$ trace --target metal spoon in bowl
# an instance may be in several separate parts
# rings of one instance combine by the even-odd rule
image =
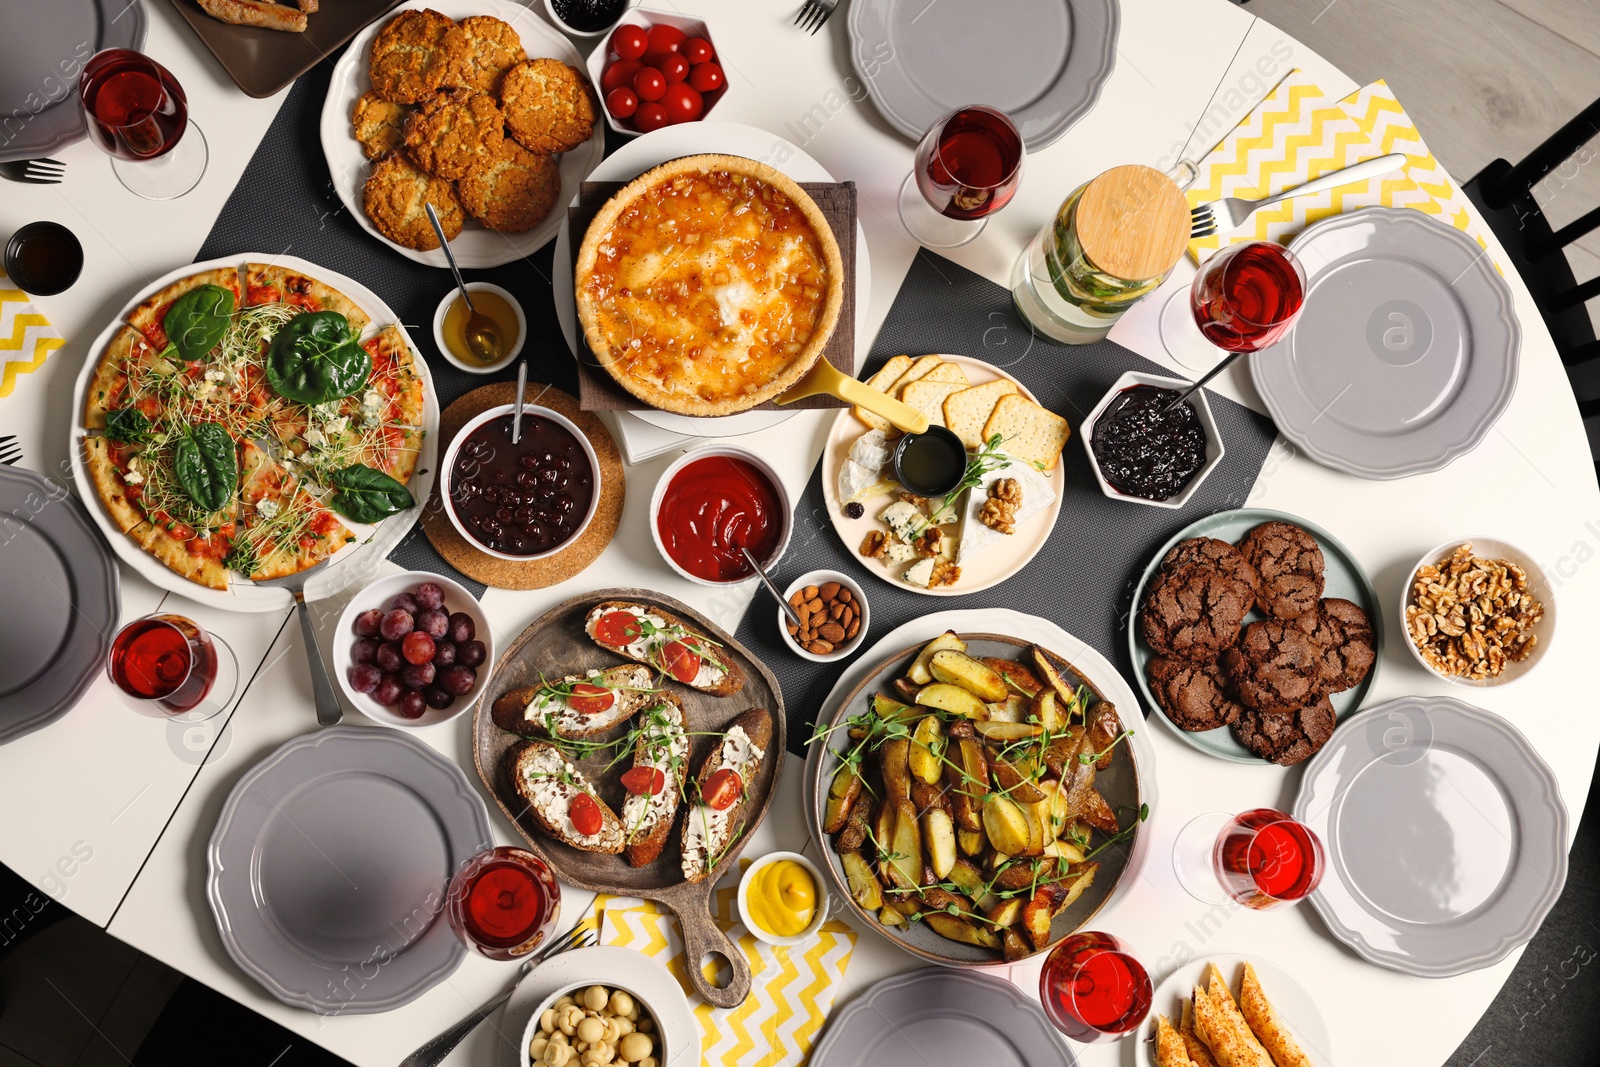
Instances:
[[[512,429],[512,445],[520,444],[520,427],[524,412],[525,402],[524,398],[527,376],[527,363],[524,359],[519,364]]]
[[[472,356],[485,364],[493,363],[499,359],[504,351],[504,342],[498,326],[494,320],[476,310],[452,253],[441,223],[431,203],[425,203],[425,209],[469,313],[464,332],[467,346]]]
[[[766,588],[778,603],[788,620],[797,627],[801,626],[801,621],[794,607],[788,603],[761,567],[747,547],[741,547],[742,553],[760,578]]]

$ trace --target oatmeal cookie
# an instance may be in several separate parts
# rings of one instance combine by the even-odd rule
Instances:
[[[1156,657],[1148,665],[1150,688],[1158,704],[1172,722],[1185,731],[1205,731],[1228,725],[1238,718],[1243,709],[1227,690],[1226,681],[1216,661],[1198,662]]]
[[[386,100],[375,92],[369,91],[357,101],[352,113],[354,135],[367,158],[376,159],[403,146],[405,124],[412,111],[410,106]]]
[[[1305,707],[1286,711],[1264,712],[1247,708],[1232,725],[1232,732],[1240,744],[1256,755],[1281,766],[1292,766],[1310,758],[1328,741],[1337,725],[1336,713],[1327,698],[1323,698]]]
[[[1333,680],[1323,648],[1290,620],[1269,619],[1251,623],[1244,631],[1237,646],[1222,653],[1220,664],[1236,696],[1247,708],[1263,711],[1289,710],[1313,704],[1328,693]]]
[[[1212,567],[1198,564],[1185,564],[1173,570],[1160,573],[1153,582],[1141,613],[1141,633],[1148,644],[1160,655],[1198,661],[1214,659],[1220,651],[1233,645],[1239,639],[1239,627],[1252,602],[1251,594],[1240,583]]]
[[[520,36],[510,24],[491,16],[469,16],[461,20],[449,34],[460,43],[453,48],[452,66],[445,76],[444,84],[490,94],[498,94],[506,74],[511,68],[527,59]]]
[[[1262,612],[1280,619],[1293,619],[1315,608],[1322,595],[1324,584],[1324,556],[1315,538],[1302,528],[1285,522],[1271,521],[1252,528],[1238,543],[1239,550],[1260,575],[1260,589],[1257,603]]]
[[[425,203],[432,203],[448,238],[454,238],[462,229],[464,216],[451,182],[428,175],[419,169],[402,152],[391,152],[376,165],[364,188],[363,204],[365,213],[382,235],[405,247],[423,251],[438,248],[439,242],[425,212]]]
[[[437,177],[454,180],[463,177],[476,166],[490,163],[497,157],[504,139],[504,118],[498,106],[486,94],[465,89],[451,89],[432,96],[406,121],[405,143],[408,154],[422,170]]]
[[[509,132],[520,143],[532,151],[549,154],[565,152],[577,147],[591,136],[597,117],[597,106],[587,80],[581,72],[553,58],[540,58],[516,64],[506,75],[500,93]]]
[[[473,167],[457,184],[457,193],[468,214],[484,225],[499,232],[522,232],[533,228],[547,217],[559,198],[561,183],[557,162],[553,157],[532,153],[513,140],[504,139],[494,157]]]
[[[452,68],[458,65],[465,46],[459,37],[452,34],[456,27],[451,19],[430,9],[404,11],[381,29],[372,45],[369,73],[374,90],[385,99],[400,104],[415,104],[441,87]]]

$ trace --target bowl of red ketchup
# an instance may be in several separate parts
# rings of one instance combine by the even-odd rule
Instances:
[[[669,466],[657,483],[651,504],[651,532],[658,550],[674,571],[697,584],[716,586],[741,583],[757,576],[740,549],[746,548],[769,572],[783,554],[791,535],[792,523],[790,500],[776,471],[755,452],[732,446],[710,446],[690,451]]]

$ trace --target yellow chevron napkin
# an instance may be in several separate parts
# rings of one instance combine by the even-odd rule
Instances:
[[[679,926],[670,914],[653,903],[636,898],[601,895],[593,903],[602,945],[626,946],[662,961],[683,987],[701,1030],[701,1063],[718,1067],[799,1067],[807,1062],[812,1047],[829,1014],[853,950],[856,934],[839,919],[825,922],[816,941],[792,948],[775,948],[757,940],[740,922],[736,906],[737,879],[712,894],[712,915],[717,924],[745,954],[753,975],[751,991],[744,1003],[733,1009],[720,1009],[701,1000],[688,980]]]
[[[1342,100],[1331,97],[1297,69],[1284,79],[1217,148],[1200,161],[1195,182],[1185,191],[1191,206],[1229,196],[1259,200],[1329,172],[1389,153],[1403,153],[1409,158],[1404,171],[1314,195],[1294,198],[1257,213],[1247,225],[1231,233],[1190,240],[1189,251],[1199,261],[1224,244],[1252,240],[1288,241],[1312,223],[1328,216],[1377,205],[1412,208],[1439,217],[1484,244],[1462,193],[1428,149],[1416,127],[1384,81],[1373,82]]]
[[[18,375],[32,372],[42,366],[48,355],[64,345],[63,337],[31,303],[28,295],[12,285],[4,272],[0,270],[0,399],[12,393]]]

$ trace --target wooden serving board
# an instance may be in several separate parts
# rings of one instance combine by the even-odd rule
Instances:
[[[751,970],[741,950],[714,924],[708,899],[721,875],[732,866],[769,809],[786,749],[785,716],[779,683],[763,663],[705,616],[677,600],[644,589],[616,588],[590,592],[562,603],[529,625],[500,657],[474,713],[474,761],[481,780],[532,851],[549,863],[561,881],[594,892],[641,897],[663,904],[677,916],[682,929],[688,975],[703,1000],[729,1009],[743,1002],[750,988]],[[596,644],[585,632],[584,619],[591,607],[603,601],[624,601],[659,606],[722,645],[723,652],[744,671],[745,685],[728,697],[713,696],[666,679],[662,684],[681,700],[690,737],[689,773],[692,778],[734,718],[754,707],[766,708],[773,720],[773,731],[759,775],[748,786],[743,831],[712,872],[698,883],[685,883],[681,871],[681,828],[687,804],[680,805],[673,832],[657,860],[644,868],[631,867],[623,856],[590,853],[545,836],[525,809],[506,772],[506,753],[524,739],[496,727],[489,710],[494,700],[507,690],[590,670],[630,662]],[[631,754],[606,772],[606,753],[571,760],[595,784],[602,799],[619,813],[626,794],[618,777],[632,765]],[[698,962],[712,951],[727,957],[732,970],[732,980],[720,989],[709,982]],[[608,736],[621,736],[628,727],[623,723]]]

